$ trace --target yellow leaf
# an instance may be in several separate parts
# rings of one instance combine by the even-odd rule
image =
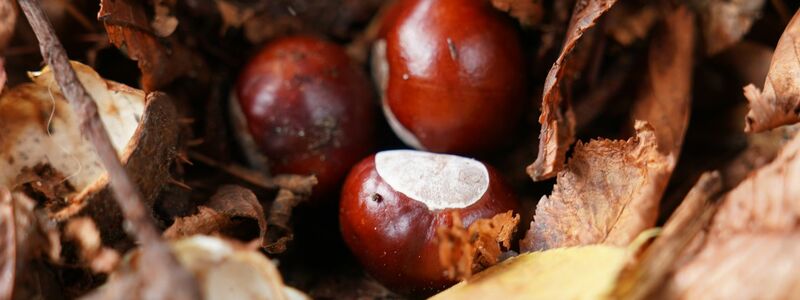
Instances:
[[[526,253],[507,260],[472,277],[431,298],[435,300],[460,299],[499,299],[503,300],[522,299],[603,299],[614,285],[618,274],[628,259],[630,252],[627,248],[602,245],[592,245],[592,246],[561,248],[540,252]]]

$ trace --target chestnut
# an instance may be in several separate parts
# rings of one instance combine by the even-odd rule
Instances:
[[[452,213],[457,211],[466,227],[479,219],[491,217],[518,208],[518,203],[516,198],[494,169],[476,160],[453,155],[410,150],[392,150],[380,152],[363,160],[352,169],[345,181],[340,202],[339,218],[343,239],[367,272],[389,288],[403,294],[426,295],[445,288],[456,282],[445,277],[445,268],[440,264],[436,231],[438,227],[452,225]]]
[[[272,173],[313,174],[317,176],[318,183],[314,190],[315,198],[331,198],[329,194],[338,194],[337,188],[350,168],[370,152],[373,141],[372,131],[375,124],[375,107],[369,78],[361,68],[353,63],[342,47],[315,37],[297,36],[276,40],[259,51],[246,65],[239,76],[231,102],[231,113],[240,124],[237,133],[251,163],[263,166],[267,161]]]
[[[521,118],[525,103],[524,62],[519,32],[509,17],[493,8],[486,0],[402,0],[392,6],[385,15],[380,37],[373,46],[372,63],[374,79],[381,90],[383,111],[395,133],[409,146],[427,151],[467,154],[483,154],[507,141]]]

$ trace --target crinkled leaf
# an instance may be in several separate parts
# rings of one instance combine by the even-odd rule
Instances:
[[[561,52],[548,74],[544,84],[541,112],[539,119],[541,130],[539,138],[539,150],[536,160],[527,169],[528,174],[536,181],[554,177],[562,167],[568,148],[574,141],[574,132],[575,122],[569,99],[565,99],[564,90],[569,87],[569,81],[574,80],[568,74],[570,55],[585,32],[592,27],[599,18],[615,4],[617,0],[589,0],[585,1],[577,1],[574,9]]]
[[[747,114],[745,132],[758,132],[793,123],[800,121],[800,50],[800,11],[798,11],[787,26],[777,45],[771,61],[769,72],[761,91],[755,85],[750,84],[744,88],[744,93],[750,104],[750,110]]]
[[[573,156],[564,171],[560,172],[550,197],[545,196],[539,201],[531,228],[520,246],[522,251],[534,251],[565,247],[596,244],[626,245],[643,230],[652,226],[657,214],[658,200],[667,182],[674,160],[657,151],[656,137],[652,127],[644,122],[636,122],[637,135],[626,141],[620,140],[594,140],[587,143],[577,142]]]
[[[474,276],[432,297],[433,300],[466,299],[600,299],[612,288],[616,277],[628,258],[627,249],[602,245],[554,249],[548,251],[527,253],[509,259]]]
[[[261,243],[265,243],[267,224],[263,209],[254,193],[248,189],[233,185],[228,185],[220,188],[204,206],[200,206],[197,214],[185,217],[177,218],[173,224],[164,232],[164,236],[172,239],[199,234],[227,233],[231,230],[237,228],[240,223],[236,220],[242,218],[256,222],[259,231],[258,235]]]
[[[127,54],[130,58],[137,61],[142,74],[142,86],[145,91],[151,91],[164,86],[177,78],[191,73],[196,70],[200,61],[195,54],[174,40],[166,40],[161,38],[152,30],[144,9],[144,2],[129,0],[101,0],[97,19],[104,23],[110,42]]]
[[[712,54],[718,53],[741,40],[748,31],[756,19],[760,17],[762,8],[765,2],[764,0],[712,0],[702,1],[694,0],[695,4],[699,6],[701,21],[701,25],[707,53]]]
[[[670,293],[690,298],[699,296],[717,298],[790,298],[798,293],[800,259],[796,254],[800,249],[800,236],[797,225],[800,218],[800,185],[795,184],[800,178],[800,134],[796,136],[786,145],[774,161],[756,171],[722,198],[720,206],[712,221],[703,247],[689,263],[679,269],[670,283]]]

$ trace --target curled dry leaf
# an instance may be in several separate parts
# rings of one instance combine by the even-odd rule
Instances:
[[[436,232],[438,237],[440,263],[446,268],[446,275],[451,278],[461,280],[470,278],[472,274],[499,263],[502,253],[502,249],[510,250],[512,237],[516,231],[520,218],[518,214],[514,215],[512,211],[498,214],[491,218],[480,219],[471,224],[469,228],[465,228],[457,211],[452,214],[453,220],[452,225],[439,227]]]
[[[748,31],[756,19],[760,16],[765,0],[714,0],[706,1],[694,0],[692,4],[696,5],[700,13],[702,31],[705,43],[707,54],[712,55],[718,53],[741,40]]]
[[[544,13],[544,11],[541,0],[492,0],[491,3],[497,9],[506,12],[519,21],[522,26],[533,26],[539,24],[542,20]]]
[[[521,251],[536,251],[564,247],[595,244],[626,245],[643,230],[652,226],[656,218],[658,205],[657,201],[666,185],[674,159],[657,151],[656,137],[652,127],[644,122],[636,122],[637,135],[626,141],[620,140],[593,140],[586,144],[580,142],[576,144],[574,153],[565,170],[559,173],[556,184],[550,197],[545,196],[539,201],[531,228],[520,245]]]
[[[287,189],[281,188],[271,206],[267,220],[268,226],[266,234],[264,237],[262,245],[269,254],[281,253],[285,251],[289,242],[293,240],[294,236],[290,221],[293,209],[298,205],[308,199],[308,194],[297,194]]]
[[[798,11],[787,26],[776,47],[762,91],[751,83],[744,88],[744,94],[750,105],[750,110],[746,118],[745,132],[758,132],[775,128],[779,126],[800,122],[800,54],[797,50],[800,46],[800,11]]]
[[[90,143],[81,136],[77,117],[61,94],[50,68],[46,67],[43,71],[30,74],[34,82],[20,85],[3,93],[0,97],[0,154],[0,186],[11,187],[19,186],[26,169],[33,170],[38,166],[46,166],[64,177],[61,181],[75,189],[64,198],[46,200],[62,204],[46,206],[54,208],[47,214],[60,223],[76,215],[90,215],[100,227],[104,238],[116,240],[124,237],[121,214],[112,197],[107,175]],[[145,197],[146,204],[151,206],[158,192],[169,177],[169,169],[173,159],[178,133],[175,110],[169,99],[163,93],[152,93],[146,96],[144,92],[101,78],[93,69],[79,63],[72,63],[81,81],[98,105],[100,117],[108,130],[112,143],[126,169]]]
[[[260,243],[264,246],[267,229],[267,224],[263,209],[255,194],[248,189],[233,185],[221,186],[205,205],[198,207],[198,213],[191,216],[177,218],[173,224],[164,232],[164,236],[171,239],[175,239],[198,234],[233,233],[236,228],[240,228],[241,219],[255,221],[258,226]]]
[[[107,248],[102,245],[102,241],[100,237],[100,233],[95,224],[91,219],[84,217],[72,219],[67,223],[65,230],[65,238],[73,240],[77,242],[81,259],[88,264],[91,269],[95,272],[102,273],[109,273],[115,268],[120,258],[119,253],[112,249]]]
[[[541,113],[539,119],[541,130],[539,138],[539,150],[536,160],[527,169],[528,174],[536,181],[548,179],[556,175],[565,161],[567,150],[574,141],[575,121],[571,106],[570,99],[565,99],[566,89],[570,86],[569,82],[573,80],[572,74],[568,74],[569,57],[580,39],[587,30],[594,26],[598,19],[615,4],[617,0],[589,0],[585,1],[577,1],[570,22],[561,52],[559,56],[547,75],[544,85]]]
[[[543,197],[537,206],[534,222],[521,245],[522,250],[531,251],[578,245],[599,244],[626,245],[641,232],[655,224],[659,202],[678,158],[688,121],[693,48],[693,17],[687,8],[678,8],[668,14],[652,41],[648,58],[647,74],[639,91],[632,116],[637,120],[635,127],[637,135],[627,141],[596,140],[586,144],[578,143],[565,171],[560,172],[551,197]]]
[[[193,274],[200,287],[203,299],[213,300],[218,299],[259,299],[296,300],[311,299],[301,292],[285,285],[276,267],[269,259],[259,252],[234,242],[207,236],[198,235],[172,242],[171,248],[181,264]],[[109,281],[104,285],[87,297],[87,299],[139,299],[143,297],[138,287],[149,284],[148,266],[141,264],[140,253],[137,251],[125,258],[119,269],[109,277]]]
[[[554,249],[541,252],[526,253],[509,259],[482,272],[434,296],[431,300],[469,299],[602,299],[613,286],[617,275],[628,259],[628,254],[625,248],[601,245]]]
[[[0,251],[0,299],[17,299],[50,298],[58,296],[61,288],[55,276],[45,263],[58,261],[61,249],[57,228],[45,220],[43,215],[34,211],[35,202],[21,193],[12,193],[0,185]]]
[[[707,238],[701,250],[690,262],[680,268],[669,283],[669,292],[677,298],[691,298],[700,296],[714,298],[791,298],[797,295],[800,282],[800,261],[796,254],[800,249],[800,236],[797,225],[800,218],[800,186],[794,183],[800,180],[800,134],[797,134],[784,148],[774,161],[753,173],[744,181],[722,198],[720,206],[711,223]]]
[[[164,86],[178,77],[195,74],[202,62],[194,53],[174,40],[165,41],[160,38],[151,28],[144,9],[144,2],[129,0],[101,0],[98,15],[98,20],[102,21],[105,26],[110,42],[123,51],[132,59],[138,61],[138,65],[142,73],[142,86],[145,91],[152,91]]]

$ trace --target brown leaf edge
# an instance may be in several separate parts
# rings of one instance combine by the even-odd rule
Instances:
[[[439,256],[440,262],[445,269],[446,276],[452,279],[465,280],[473,274],[496,264],[500,261],[503,249],[509,250],[511,240],[517,228],[520,218],[519,214],[514,215],[512,210],[495,215],[491,218],[479,219],[465,228],[458,213],[452,212],[453,224],[440,226],[436,231],[439,250]]]
[[[569,147],[574,141],[575,120],[569,99],[563,99],[562,90],[566,85],[561,84],[565,74],[563,66],[568,62],[569,55],[576,46],[578,41],[588,29],[594,26],[598,19],[615,4],[617,0],[589,0],[576,2],[561,53],[547,75],[545,82],[542,103],[542,109],[539,119],[541,126],[539,141],[539,150],[536,159],[526,170],[535,182],[554,177],[563,167],[566,157],[566,153]]]
[[[759,132],[772,129],[783,125],[792,124],[800,121],[800,52],[796,49],[800,48],[800,11],[798,11],[787,26],[777,45],[770,64],[770,69],[761,91],[752,83],[744,87],[744,94],[750,105],[750,110],[745,119],[745,132]]]

